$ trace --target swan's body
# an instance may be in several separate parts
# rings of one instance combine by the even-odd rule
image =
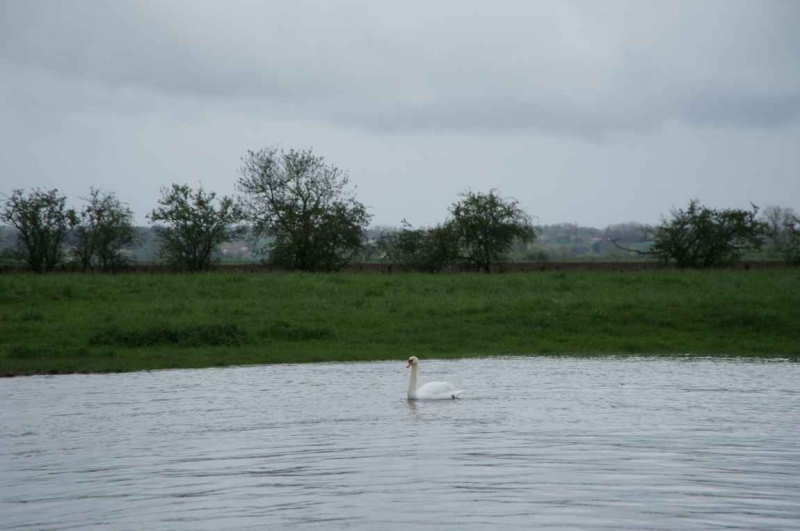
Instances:
[[[408,393],[408,400],[457,399],[464,391],[458,390],[449,382],[428,382],[417,389],[418,367],[419,360],[413,355],[408,361],[408,365],[412,370],[409,382]]]

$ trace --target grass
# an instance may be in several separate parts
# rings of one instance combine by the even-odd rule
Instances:
[[[198,275],[8,275],[0,277],[0,375],[17,375],[43,373],[106,372],[266,363],[399,359],[412,355],[441,358],[509,354],[589,355],[614,354],[661,355],[681,354],[800,357],[800,275],[797,270],[778,269],[758,271],[642,271],[625,273],[601,271],[545,272],[498,275],[260,274],[213,273]]]

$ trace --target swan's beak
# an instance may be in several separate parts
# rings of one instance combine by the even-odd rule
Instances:
[[[409,360],[407,366],[407,368],[411,368],[413,363],[411,363],[413,362]]]

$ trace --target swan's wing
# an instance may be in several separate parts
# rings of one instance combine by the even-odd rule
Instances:
[[[433,395],[444,394],[452,391],[456,389],[451,383],[447,382],[429,382],[420,386],[417,391],[419,394]]]
[[[452,399],[456,398],[463,393],[463,390],[457,390],[450,382],[430,382],[421,386],[417,391],[418,398],[423,399]]]

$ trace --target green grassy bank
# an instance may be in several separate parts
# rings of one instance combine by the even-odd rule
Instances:
[[[756,271],[545,272],[497,275],[259,274],[149,275],[8,275],[0,277],[0,375],[45,373],[110,372],[149,369],[315,361],[403,359],[410,355],[438,358],[508,354],[691,354],[800,357],[800,273],[792,269]]]

